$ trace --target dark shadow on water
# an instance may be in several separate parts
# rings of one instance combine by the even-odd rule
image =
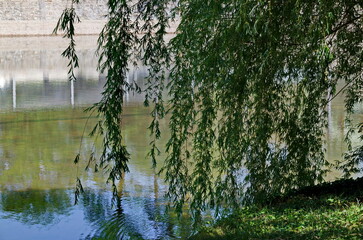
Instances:
[[[28,225],[32,225],[36,224],[47,225],[55,224],[62,215],[69,215],[73,206],[69,195],[70,191],[54,190],[30,190],[28,191],[5,191],[0,193],[0,208],[6,218],[11,218]]]

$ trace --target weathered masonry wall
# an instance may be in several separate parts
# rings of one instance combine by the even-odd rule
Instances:
[[[63,10],[70,4],[71,0],[0,0],[0,36],[16,36],[49,35],[51,34],[56,24],[58,19],[61,15]],[[107,10],[106,0],[81,0],[79,5],[75,5],[77,13],[81,19],[81,23],[77,24],[76,33],[79,34],[98,34],[101,30],[106,20],[105,17]]]
[[[71,4],[71,0],[0,0],[0,37],[19,36],[34,36],[51,35],[56,24],[64,9]],[[106,15],[108,11],[107,4],[107,0],[80,0],[80,4],[75,4],[76,11],[82,22],[76,25],[76,34],[81,35],[92,35],[99,34],[103,27],[106,21]],[[167,32],[174,33],[178,23],[172,23]]]
[[[57,20],[64,9],[66,7],[70,5],[71,0],[0,0],[0,20]],[[106,0],[81,0],[80,4],[76,4],[75,7],[79,16],[84,20],[103,20],[107,12]]]

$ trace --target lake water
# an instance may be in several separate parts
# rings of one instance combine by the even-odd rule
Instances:
[[[78,47],[80,59],[80,69],[77,73],[78,80],[73,84],[67,80],[66,61],[59,56],[67,43],[57,37],[0,38],[0,239],[12,240],[23,239],[129,239],[164,239],[185,238],[192,233],[190,217],[185,216],[179,219],[172,213],[166,211],[166,201],[163,196],[167,189],[161,177],[157,176],[146,156],[150,140],[147,128],[150,120],[147,109],[142,106],[143,96],[127,95],[123,124],[125,141],[131,154],[130,171],[118,185],[122,192],[121,202],[111,206],[111,195],[109,186],[105,184],[105,176],[90,171],[85,173],[84,166],[75,167],[72,161],[79,150],[80,144],[88,114],[83,112],[84,108],[99,100],[105,78],[96,71],[97,59],[94,54],[96,43],[96,37],[85,36],[78,39]],[[337,97],[330,107],[329,126],[327,133],[327,158],[332,161],[340,158],[345,146],[342,140],[345,132],[344,127],[343,97]],[[86,191],[79,204],[74,206],[74,193],[75,180],[77,176],[81,178]],[[141,69],[131,69],[129,76],[141,85],[147,70]],[[93,146],[93,140],[85,136],[82,142],[81,155],[86,158]],[[97,119],[91,116],[85,129],[86,134],[91,130]],[[331,180],[339,176],[339,172],[335,171],[326,178]],[[363,121],[362,115],[360,111],[354,117],[356,121]],[[166,143],[165,134],[160,144]],[[161,127],[166,129],[165,121]]]
[[[124,136],[132,156],[130,163],[130,172],[118,186],[122,191],[121,202],[112,207],[109,186],[105,184],[105,176],[90,171],[85,173],[83,164],[77,169],[72,162],[79,149],[81,139],[88,114],[83,112],[84,108],[100,100],[100,95],[105,79],[96,70],[97,59],[94,54],[96,43],[96,37],[80,37],[78,41],[81,67],[77,74],[78,80],[73,85],[67,80],[66,61],[59,56],[66,43],[58,38],[51,37],[2,39],[0,51],[0,239],[117,239],[121,238],[152,239],[185,238],[191,234],[191,223],[188,215],[179,219],[172,213],[167,212],[164,196],[166,188],[163,181],[151,167],[151,161],[146,158],[150,140],[147,127],[150,120],[147,109],[142,105],[143,97],[130,95],[125,98],[127,102],[123,121],[124,127]],[[74,188],[77,175],[81,177],[86,192],[78,205],[74,205]],[[83,140],[81,152],[85,159],[93,146],[93,140],[86,136]],[[129,76],[142,84],[142,80],[146,73],[144,69],[131,69]],[[96,119],[91,116],[85,130],[86,135],[94,126]]]

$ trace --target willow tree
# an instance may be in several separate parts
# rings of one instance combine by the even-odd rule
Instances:
[[[323,181],[328,164],[324,156],[324,135],[327,124],[327,104],[338,94],[345,90],[346,96],[347,125],[355,104],[362,101],[363,79],[362,65],[363,55],[363,2],[359,0],[303,0],[266,1],[258,0],[144,0],[135,1],[108,0],[107,22],[98,39],[99,69],[108,75],[101,101],[91,108],[98,113],[100,120],[92,133],[98,132],[103,138],[103,152],[99,160],[93,159],[96,165],[105,168],[116,192],[115,181],[121,178],[124,171],[128,171],[127,164],[130,157],[123,142],[121,126],[125,91],[146,91],[145,105],[153,105],[151,129],[153,137],[150,154],[154,168],[156,163],[155,159],[159,152],[156,142],[160,136],[159,121],[168,112],[170,116],[169,126],[171,135],[166,147],[168,155],[162,168],[169,186],[167,194],[180,212],[187,201],[196,217],[205,209],[226,206],[239,207],[242,203],[262,201],[272,195]],[[70,46],[64,54],[70,59],[70,78],[77,61],[73,37],[76,12],[72,5],[62,14],[57,30],[66,30],[66,36],[71,39]],[[134,58],[139,60],[150,69],[145,87],[125,81],[129,64]],[[348,173],[353,171],[361,158],[358,151],[346,158],[344,166]],[[173,20],[180,23],[170,42],[165,41],[168,27]],[[344,89],[336,89],[337,81],[345,81]],[[162,99],[164,90],[170,94],[166,102]],[[347,139],[355,129],[351,126]]]

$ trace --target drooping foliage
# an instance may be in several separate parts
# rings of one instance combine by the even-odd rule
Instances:
[[[136,1],[108,0],[108,21],[99,38],[100,69],[108,75],[101,101],[93,107],[101,118],[96,128],[103,137],[103,154],[96,164],[105,167],[109,172],[109,180],[114,183],[126,171],[129,158],[121,131],[123,96],[127,90],[146,91],[146,105],[151,103],[154,107],[152,112],[153,120],[150,126],[153,137],[150,154],[153,164],[158,153],[156,141],[160,136],[159,121],[166,114],[165,105],[170,115],[170,139],[166,147],[168,155],[162,168],[169,187],[168,195],[179,212],[187,201],[197,219],[206,208],[219,208],[226,205],[238,207],[242,203],[257,202],[290,189],[314,184],[322,181],[328,164],[324,156],[324,133],[327,123],[327,104],[341,91],[336,89],[337,81],[344,81],[346,97],[347,123],[356,103],[362,101],[363,71],[363,2],[359,0],[317,1],[286,0],[282,1],[236,0],[179,0],[142,0]],[[138,58],[149,68],[149,76],[143,89],[125,80],[129,63]],[[361,159],[358,150],[347,156],[342,166],[348,173],[353,171]],[[165,41],[170,21],[181,21],[170,43]],[[168,91],[168,104],[164,104],[162,91]],[[349,136],[354,130],[353,124]]]
[[[74,72],[75,69],[79,67],[78,60],[78,55],[77,57],[75,46],[76,46],[74,37],[75,33],[75,23],[79,23],[80,19],[76,13],[74,5],[79,3],[79,0],[72,0],[69,7],[67,6],[64,10],[59,20],[58,21],[53,33],[56,34],[60,31],[64,32],[63,38],[69,38],[69,44],[67,48],[62,52],[62,56],[69,60],[68,66],[69,70],[68,73],[68,77],[69,81],[75,81],[76,79]]]

